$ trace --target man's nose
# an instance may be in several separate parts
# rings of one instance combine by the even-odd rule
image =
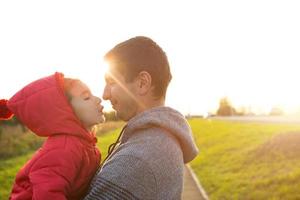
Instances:
[[[109,86],[106,85],[103,92],[102,98],[105,100],[109,100],[110,98],[110,90]]]

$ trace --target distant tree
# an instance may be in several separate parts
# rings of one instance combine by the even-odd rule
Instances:
[[[242,106],[237,109],[235,109],[236,113],[236,115],[240,116],[251,115],[251,110],[246,108],[245,106]]]
[[[273,107],[270,112],[269,115],[273,116],[277,116],[285,114],[284,113],[284,112],[281,108],[277,107]]]
[[[219,107],[217,111],[217,115],[222,116],[228,116],[235,115],[236,113],[235,109],[232,106],[230,102],[227,97],[223,97],[225,98],[221,98],[219,103]]]

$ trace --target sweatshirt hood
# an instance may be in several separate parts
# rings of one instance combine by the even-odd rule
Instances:
[[[84,128],[71,107],[64,93],[63,87],[64,75],[61,73],[56,72],[55,74],[37,80],[27,85],[19,91],[11,98],[9,100],[7,104],[8,108],[15,114],[18,119],[37,135],[46,137],[58,134],[64,134],[82,137],[90,142],[95,142],[95,137]]]
[[[139,114],[130,120],[128,122],[122,136],[122,140],[126,140],[138,130],[151,128],[152,127],[156,127],[161,128],[165,130],[177,139],[180,145],[183,155],[184,163],[188,163],[196,157],[198,153],[198,149],[195,143],[193,138],[191,129],[187,121],[183,115],[177,111],[169,107],[163,107],[156,107],[149,110],[143,112]]]

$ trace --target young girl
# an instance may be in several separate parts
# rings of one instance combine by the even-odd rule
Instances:
[[[26,126],[36,134],[40,136],[48,137],[44,144],[17,174],[10,197],[11,200],[20,199],[42,199],[40,200],[80,199],[84,197],[91,179],[96,171],[100,161],[100,154],[95,145],[96,141],[96,137],[92,131],[94,125],[104,121],[102,110],[101,101],[98,97],[93,96],[87,86],[79,80],[64,78],[63,74],[58,73],[38,80],[31,83],[18,92],[8,101],[6,105],[8,109],[1,108],[0,119],[9,118],[13,112]]]

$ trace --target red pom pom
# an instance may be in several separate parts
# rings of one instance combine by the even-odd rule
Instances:
[[[12,118],[13,117],[13,113],[8,109],[7,104],[8,100],[4,99],[1,99],[0,102],[0,120],[7,120]]]

